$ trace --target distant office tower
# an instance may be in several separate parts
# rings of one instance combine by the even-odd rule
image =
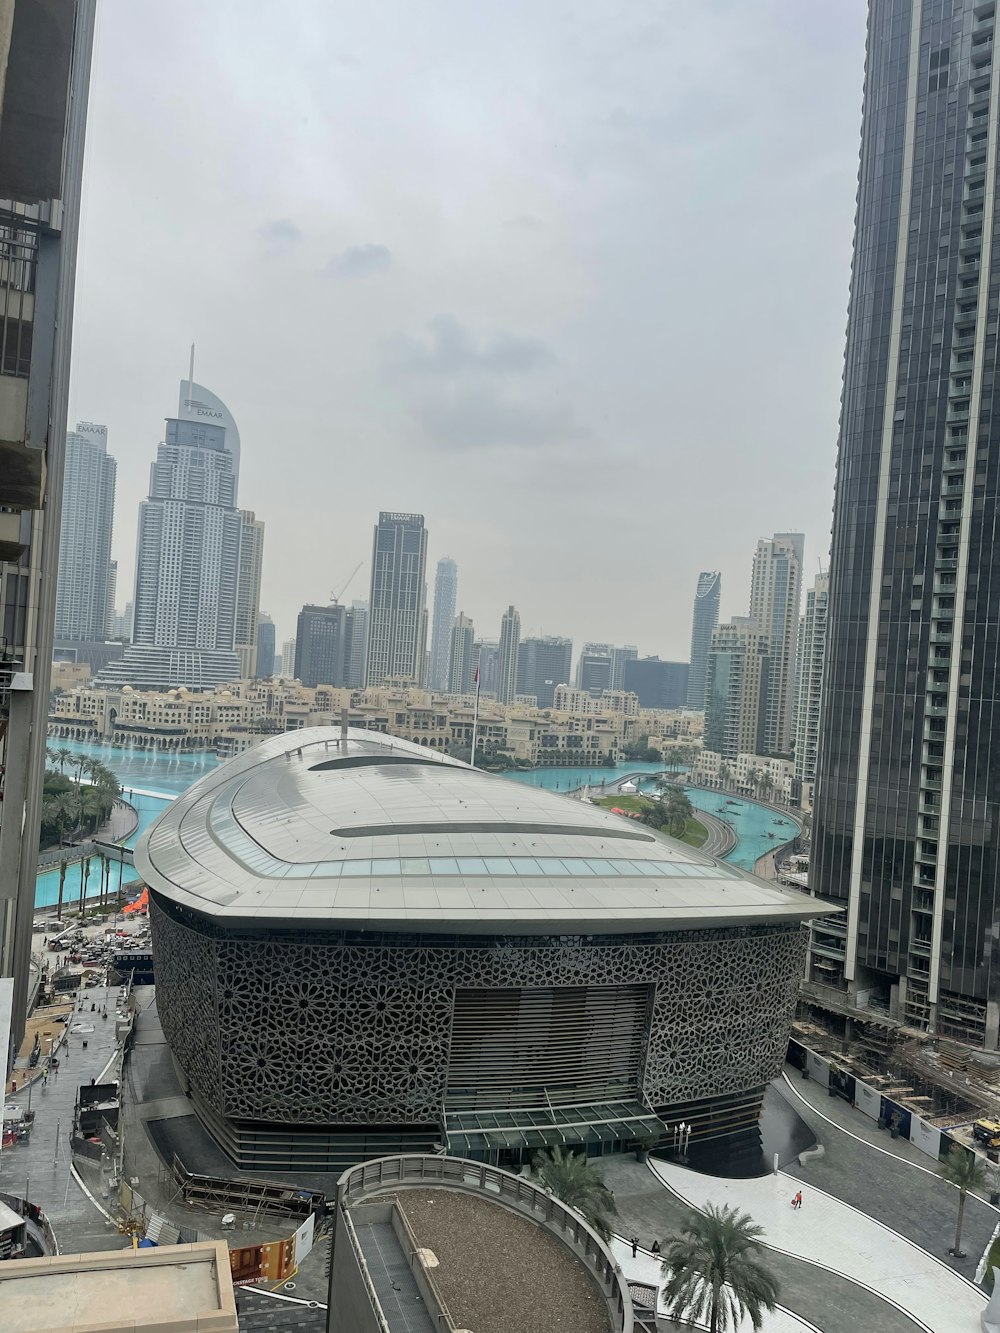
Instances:
[[[576,684],[578,689],[587,691],[596,697],[604,691],[612,688],[614,647],[612,644],[587,642],[583,646],[577,663]]]
[[[437,564],[434,591],[434,605],[431,642],[431,664],[429,685],[432,690],[444,691],[449,685],[451,638],[457,603],[458,569],[456,562],[449,557],[443,557]]]
[[[240,437],[232,416],[219,399],[201,386],[185,379],[180,386],[179,417],[166,420],[166,432],[151,468],[149,498],[140,505],[132,644],[119,660],[109,663],[98,676],[100,684],[130,684],[144,688],[213,687],[240,677],[240,662],[233,648],[240,558],[241,518],[236,503]]]
[[[751,619],[740,617],[714,630],[707,666],[704,748],[732,760],[741,753],[761,754],[763,750],[770,669],[769,639]]]
[[[263,678],[273,675],[276,646],[275,626],[273,621],[268,614],[262,612],[258,615],[256,653],[256,676]]]
[[[552,708],[555,690],[558,686],[571,684],[571,670],[573,643],[571,639],[557,636],[544,636],[522,640],[520,645],[516,683],[516,694],[535,697],[538,708]]]
[[[460,613],[454,620],[451,636],[448,689],[449,694],[465,695],[472,692],[474,668],[474,626],[471,619]]]
[[[518,660],[520,640],[520,617],[513,605],[509,605],[502,617],[498,653],[498,674],[497,695],[499,702],[506,704],[512,702],[517,692],[518,668]]]
[[[805,612],[801,618],[798,651],[794,769],[795,777],[806,800],[811,804],[811,788],[815,781],[826,640],[829,574],[818,574],[806,594]]]
[[[708,655],[711,648],[712,635],[718,624],[721,592],[721,573],[717,571],[702,571],[698,577],[693,609],[687,706],[694,709],[703,710],[705,706],[706,679]]]
[[[629,661],[634,661],[638,659],[638,648],[633,645],[612,648],[611,690],[624,690],[624,676],[626,665]]]
[[[417,683],[424,674],[424,657],[426,645],[425,572],[427,534],[422,515],[381,511],[374,533],[369,607],[366,679],[367,686],[380,685],[387,679],[405,679]]]
[[[111,550],[117,463],[107,452],[107,426],[80,422],[74,432],[67,432],[60,530],[60,548],[54,638],[64,640],[98,641],[106,638],[114,615],[114,594],[111,584]]]
[[[426,585],[424,589],[425,603],[421,611],[420,624],[420,637],[418,643],[418,685],[425,690],[428,686],[430,668],[429,631],[428,633],[429,618],[428,609],[426,605]]]
[[[689,666],[686,662],[661,661],[657,656],[625,661],[624,667],[623,689],[637,695],[642,708],[675,709],[684,707],[688,696]]]
[[[795,660],[801,600],[802,570],[804,535],[796,533],[780,533],[758,542],[754,558],[751,589],[750,618],[768,636],[770,661],[762,742],[763,754],[789,754],[792,747],[795,680]]]
[[[116,604],[118,569],[118,560],[111,560],[109,564],[108,594],[107,601],[107,618],[106,637],[110,638],[116,617]]]
[[[343,606],[335,603],[328,606],[306,605],[298,615],[293,672],[295,678],[305,686],[330,685],[338,688],[345,685],[344,653],[346,612]]]
[[[257,520],[253,511],[240,510],[241,536],[235,622],[235,649],[240,658],[240,674],[243,679],[253,678],[256,674],[257,637],[264,537],[264,522]]]
[[[293,680],[295,672],[296,640],[292,638],[282,642],[280,675]]]
[[[354,600],[345,615],[344,676],[344,686],[352,688],[364,687],[367,638],[368,614],[368,603],[364,600]]]
[[[845,950],[824,949],[826,966],[813,954],[813,979],[846,991],[858,1003],[886,1005],[904,1024],[997,1047],[1000,1041],[1000,676],[997,665],[1000,549],[995,527],[1000,503],[1000,376],[997,372],[997,304],[1000,287],[996,150],[1000,121],[996,5],[966,0],[945,4],[876,0],[869,12],[860,171],[833,523],[828,634],[810,889],[847,907]]]
[[[479,690],[482,697],[492,696],[496,697],[498,689],[499,669],[499,641],[481,639],[474,642],[473,655],[473,671],[479,670]]]

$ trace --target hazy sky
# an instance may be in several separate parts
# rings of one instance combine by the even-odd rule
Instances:
[[[804,530],[809,576],[827,556],[856,179],[864,50],[865,0],[815,5],[796,0],[496,0],[330,5],[328,0],[172,0],[168,6],[101,0],[91,106],[70,417],[106,422],[118,467],[116,530],[120,608],[130,594],[137,516],[151,461],[196,341],[196,376],[231,407],[242,436],[240,503],[266,522],[262,603],[286,638],[303,601],[324,601],[365,560],[345,599],[368,595],[372,527],[379,508],[423,511],[429,528],[428,583],[443,553],[459,562],[459,606],[492,638],[508,601],[520,609],[523,630],[639,644],[640,652],[687,658],[693,588],[700,568],[723,569],[723,616],[746,611],[753,544],[776,530]]]

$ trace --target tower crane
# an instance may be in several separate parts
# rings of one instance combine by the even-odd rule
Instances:
[[[365,562],[362,560],[355,566],[350,575],[339,591],[331,592],[331,605],[337,605]]]

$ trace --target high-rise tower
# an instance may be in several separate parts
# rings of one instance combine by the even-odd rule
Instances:
[[[106,637],[114,612],[114,595],[111,589],[111,547],[117,463],[107,452],[107,426],[80,422],[74,432],[67,432],[60,532],[60,548],[55,620],[55,639],[100,641]]]
[[[801,618],[797,660],[797,676],[795,722],[794,772],[804,803],[811,805],[812,788],[815,782],[824,668],[829,587],[829,575],[818,574],[811,588],[807,589],[805,611]]]
[[[1000,298],[996,150],[1000,121],[1000,71],[994,67],[996,6],[976,0],[871,0],[869,15],[859,186],[834,511],[826,669],[810,888],[847,906],[843,958],[826,949],[826,967],[812,979],[883,1002],[905,1023],[997,1047],[1000,1036],[1000,957],[995,941],[1000,909],[1000,677],[997,666],[1000,547],[994,532],[1000,501],[1000,384],[996,312]]]
[[[374,531],[368,626],[366,681],[367,686],[381,685],[387,679],[406,679],[416,684],[423,676],[426,632],[425,599],[425,575],[427,535],[423,515],[381,511]]]
[[[276,635],[274,622],[268,613],[260,612],[258,616],[256,647],[255,673],[257,677],[264,679],[269,678],[274,672],[276,645]]]
[[[264,536],[264,523],[257,519],[253,511],[240,509],[241,534],[235,622],[235,649],[240,658],[241,678],[248,679],[257,675],[257,639]],[[269,674],[273,662],[267,664]]]
[[[466,695],[472,692],[474,667],[474,625],[470,618],[461,613],[455,619],[451,634],[448,691],[451,694]]]
[[[708,655],[711,647],[712,635],[718,624],[721,589],[721,573],[717,571],[703,571],[698,575],[693,611],[687,699],[687,707],[700,710],[705,708],[706,676]]]
[[[788,754],[792,749],[796,651],[801,600],[802,568],[804,549],[804,535],[797,533],[777,533],[771,538],[758,541],[753,563],[750,608],[750,618],[768,638],[770,659],[761,743],[763,752],[770,754]]]
[[[236,503],[239,436],[228,410],[213,394],[188,379],[181,382],[179,417],[167,420],[165,434],[150,472],[149,498],[140,505],[132,644],[121,658],[109,663],[99,675],[100,682],[154,688],[215,686],[240,677],[240,667],[234,644],[242,521]]]
[[[499,644],[497,696],[500,703],[511,703],[515,697],[517,685],[518,655],[520,641],[520,617],[513,605],[509,605],[502,617]]]
[[[456,562],[449,557],[444,557],[438,561],[435,579],[433,615],[431,638],[431,653],[429,687],[433,690],[441,691],[449,688],[449,667],[452,629],[457,605],[458,568]]]
[[[327,606],[305,605],[298,616],[293,669],[294,678],[306,686],[328,685],[341,688],[345,683],[346,610],[338,602]]]

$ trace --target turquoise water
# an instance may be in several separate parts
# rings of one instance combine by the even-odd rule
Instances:
[[[98,759],[114,772],[124,790],[125,797],[138,811],[139,823],[135,831],[125,842],[126,847],[134,847],[140,835],[173,799],[219,763],[213,754],[176,756],[118,749],[72,741],[51,740],[50,749],[66,748],[74,753]],[[58,902],[59,866],[40,871],[36,879],[35,907],[51,907]],[[67,868],[64,886],[64,904],[78,903],[81,889],[81,867],[79,863]],[[98,896],[100,889],[100,863],[94,858],[85,885],[88,896]],[[114,888],[119,884],[119,866],[113,866],[111,883]],[[125,882],[134,877],[130,868],[124,867]],[[67,774],[73,777],[73,768],[67,765]]]
[[[126,841],[126,846],[133,847],[141,834],[173,799],[219,763],[213,754],[171,755],[120,749],[71,741],[51,741],[52,748],[63,748],[101,760],[115,773],[124,790],[124,795],[139,812],[139,827]],[[756,803],[691,787],[685,789],[692,805],[727,821],[737,834],[737,844],[724,859],[749,871],[761,855],[793,837],[796,828],[790,819]],[[630,762],[611,767],[547,768],[503,774],[512,780],[558,792],[567,792],[586,785],[597,795],[603,786],[632,773],[656,773],[663,770],[662,763]],[[39,873],[36,882],[36,907],[47,907],[57,903],[59,874],[57,865]],[[80,864],[69,866],[64,884],[64,904],[80,900]],[[87,895],[99,893],[99,862],[92,861]],[[654,788],[651,780],[639,783],[642,791]],[[118,885],[118,867],[112,869],[112,885]]]

